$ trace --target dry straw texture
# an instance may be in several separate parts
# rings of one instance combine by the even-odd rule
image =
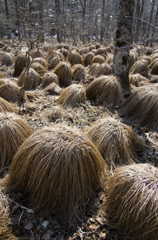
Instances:
[[[6,78],[0,71],[0,80],[2,78]]]
[[[99,120],[92,125],[89,129],[87,133],[88,137],[93,141],[98,148],[102,156],[108,165],[110,169],[114,169],[116,166],[134,163],[133,159],[137,156],[137,152],[142,150],[146,147],[147,147],[144,142],[132,129],[132,128],[122,123],[120,120],[109,117],[107,117],[107,118]]]
[[[23,68],[25,68],[28,63],[28,58],[25,53],[20,53],[22,54],[17,55],[15,62],[14,71],[13,76],[19,76],[23,70]],[[29,63],[31,62],[31,58],[29,56]]]
[[[33,68],[36,72],[42,76],[43,74],[47,72],[47,70],[43,65],[38,62],[34,62],[31,64],[31,68]]]
[[[84,65],[86,66],[90,65],[92,60],[94,56],[95,55],[91,52],[87,53],[84,59]]]
[[[10,81],[10,79],[0,79],[0,97],[1,97],[10,102],[25,102],[25,96],[23,91],[21,91],[21,90],[15,83]]]
[[[59,85],[59,79],[57,75],[55,73],[51,72],[48,72],[44,74],[42,78],[42,80],[41,87],[44,88],[48,86],[50,84],[54,82],[55,83],[58,85]]]
[[[6,52],[5,54],[4,52],[4,54],[1,61],[1,65],[4,65],[9,66],[13,65],[15,61],[15,57],[13,53]]]
[[[16,108],[9,102],[4,99],[0,97],[0,112],[17,112]]]
[[[51,95],[60,95],[62,93],[63,89],[58,85],[54,82],[50,84],[44,89],[46,93],[50,94]]]
[[[112,73],[112,69],[110,65],[106,63],[101,63],[103,64],[99,64],[94,73],[93,76],[98,77],[102,75],[110,75]]]
[[[37,58],[41,57],[44,58],[44,56],[43,52],[39,49],[32,49],[30,52],[30,56],[33,58]]]
[[[157,208],[158,196],[157,192],[158,186],[158,169],[148,164],[136,164],[132,165],[121,167],[116,170],[113,175],[110,176],[107,184],[108,188],[107,191],[108,195],[107,202],[107,209],[110,223],[115,227],[119,228],[121,232],[129,236],[134,240],[141,240],[158,239],[158,206]]]
[[[103,177],[106,167],[106,165],[98,150],[91,140],[76,129],[61,125],[54,125],[53,127],[41,129],[33,134],[21,145],[13,159],[8,178],[8,186],[10,190],[22,191],[30,196],[30,206],[37,212],[43,214],[41,215],[53,214],[64,224],[74,220],[85,212],[84,206],[95,191],[102,186]]]
[[[91,82],[86,88],[86,95],[90,100],[94,100],[98,104],[104,103],[113,105],[115,106],[120,104],[122,95],[122,89],[120,84],[116,77],[112,76],[100,76]]]
[[[68,60],[72,65],[77,64],[82,64],[82,58],[80,54],[78,52],[74,51],[70,51],[68,55]]]
[[[101,64],[105,62],[105,58],[103,56],[99,55],[95,56],[94,56],[91,62],[91,64],[96,63],[97,63]]]
[[[85,70],[83,65],[79,64],[75,64],[72,68],[73,78],[75,80],[80,81],[84,79],[85,77]]]
[[[17,84],[22,87],[22,88],[26,90],[30,90],[35,89],[40,85],[41,81],[40,75],[32,68],[26,69],[26,67],[20,75],[18,79]]]
[[[157,60],[152,67],[151,71],[149,72],[152,74],[158,75],[158,58]]]
[[[144,60],[137,60],[132,66],[130,70],[130,74],[134,74],[138,73],[141,74],[141,75],[146,77],[147,75],[148,77],[148,61]]]
[[[144,87],[136,88],[134,88],[132,93],[131,94],[126,100],[122,106],[120,110],[120,115],[125,117],[127,119],[133,123],[143,126],[147,126],[150,130],[158,131],[158,93],[157,84],[152,84],[152,85]]]
[[[69,86],[72,82],[72,72],[71,67],[68,62],[61,62],[54,68],[54,72],[59,78],[59,82],[61,86]]]
[[[74,107],[79,104],[82,103],[84,103],[86,99],[86,95],[85,90],[83,86],[79,84],[73,84],[68,87],[64,89],[59,98],[57,99],[57,103],[62,104],[64,106],[69,106]]]
[[[37,57],[39,58],[34,58],[32,62],[32,63],[37,62],[44,66],[47,70],[48,68],[48,62],[43,58],[41,57]]]
[[[95,54],[96,55],[101,55],[105,57],[106,57],[107,53],[107,49],[102,47],[98,48]]]
[[[10,113],[6,112],[7,113],[0,113],[0,168],[2,171],[4,167],[9,166],[12,160],[12,159],[18,148],[22,143],[32,132],[31,128],[29,126],[26,121],[25,121],[19,116],[14,113]]]

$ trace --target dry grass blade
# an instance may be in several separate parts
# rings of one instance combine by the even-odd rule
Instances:
[[[28,61],[28,56],[27,58],[26,53],[22,53],[18,55],[17,56],[15,62],[14,71],[13,76],[15,76],[15,77],[20,75],[23,70],[26,66]],[[29,57],[29,62],[31,62],[31,57]]]
[[[78,52],[74,51],[70,51],[68,55],[68,60],[72,65],[77,64],[82,64],[82,58]]]
[[[158,58],[157,60],[152,67],[151,71],[149,72],[152,74],[158,75]]]
[[[88,201],[93,195],[96,190],[102,186],[102,182],[106,168],[107,167],[97,148],[90,139],[77,130],[63,125],[56,125],[50,128],[44,128],[31,135],[20,147],[14,156],[8,177],[7,187],[11,190],[22,191],[30,195],[30,204],[37,213],[41,212],[42,215],[53,214],[64,224],[66,224],[70,221],[74,221],[85,211],[84,206],[87,205]]]
[[[41,57],[38,57],[33,59],[32,63],[37,62],[44,66],[48,71],[48,63],[45,59]]]
[[[130,164],[134,163],[133,158],[137,156],[137,152],[140,151],[144,150],[145,147],[147,147],[143,140],[132,130],[132,128],[122,123],[120,120],[109,117],[107,117],[107,118],[99,120],[92,125],[89,129],[87,133],[88,137],[93,141],[98,148],[102,156],[109,167],[109,169],[113,169],[120,165]]]
[[[144,60],[137,60],[132,66],[130,70],[130,74],[134,74],[138,73],[141,74],[141,75],[146,77],[147,75],[148,77],[148,61]]]
[[[97,63],[101,64],[105,62],[105,58],[103,56],[99,55],[95,56],[94,56],[91,62],[91,64],[96,63]]]
[[[68,62],[61,62],[55,67],[53,72],[59,77],[59,82],[61,86],[69,86],[71,84],[72,80],[72,72],[71,67]]]
[[[31,64],[31,68],[33,68],[36,72],[42,76],[43,74],[47,72],[47,70],[43,65],[38,62],[34,62]]]
[[[44,56],[43,52],[39,49],[32,49],[30,52],[30,56],[33,58],[37,58],[41,57],[44,58]]]
[[[87,53],[84,59],[84,65],[86,66],[90,65],[92,60],[94,56],[95,55],[91,52]]]
[[[157,208],[158,196],[157,192],[158,186],[158,169],[148,164],[135,164],[118,168],[114,173],[114,174],[109,177],[107,185],[107,191],[108,195],[106,208],[108,211],[109,222],[111,223],[113,227],[121,229],[119,230],[134,240],[141,240],[158,239],[158,206]]]
[[[13,112],[17,113],[17,110],[11,103],[0,97],[0,112]]]
[[[51,72],[48,72],[44,74],[42,78],[42,80],[41,87],[44,88],[48,86],[50,84],[54,82],[55,83],[58,85],[59,85],[59,79],[57,75],[55,73]]]
[[[79,64],[75,64],[72,68],[73,78],[75,80],[81,81],[82,80],[85,78],[85,70],[83,65]]]
[[[22,87],[22,88],[26,90],[30,90],[35,89],[40,85],[41,81],[40,75],[32,68],[26,69],[26,67],[20,75],[18,79],[17,84]]]

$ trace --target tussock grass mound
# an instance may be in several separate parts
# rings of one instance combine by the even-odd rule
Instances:
[[[48,72],[44,74],[42,78],[42,80],[41,87],[44,88],[48,86],[50,84],[54,82],[55,83],[58,85],[59,85],[59,79],[57,75],[55,73],[51,72]]]
[[[158,113],[158,85],[154,84],[153,85],[134,89],[130,96],[128,97],[122,106],[120,110],[120,115],[125,117],[127,119],[132,123],[143,126],[145,126],[154,131],[158,131],[158,117],[157,119]]]
[[[4,53],[4,54],[1,60],[1,65],[4,65],[9,66],[13,65],[15,61],[15,57],[13,53],[9,52],[8,52]]]
[[[106,59],[106,63],[110,65],[110,67],[113,63],[113,54],[112,53],[108,53]]]
[[[41,64],[37,62],[33,62],[30,67],[34,69],[38,74],[42,76],[44,74],[47,72],[47,69]]]
[[[81,56],[78,52],[74,51],[70,51],[68,54],[68,60],[71,64],[72,65],[78,64],[82,64],[83,60],[82,62],[82,57]]]
[[[50,84],[44,89],[46,93],[47,93],[51,95],[60,95],[61,94],[63,90],[59,85],[54,82]]]
[[[60,48],[60,51],[63,55],[65,58],[65,60],[68,55],[68,50],[62,48],[61,50]]]
[[[118,81],[116,77],[112,76],[100,76],[92,81],[92,82],[88,84],[85,90],[86,91],[86,95],[88,99],[96,101],[97,104],[104,104],[102,103],[110,104],[115,106],[120,104],[122,96],[122,88],[119,81]]]
[[[157,60],[152,67],[150,73],[153,74],[158,75],[158,60]]]
[[[59,84],[62,86],[69,86],[72,82],[72,72],[70,64],[67,62],[61,62],[53,69],[55,70],[53,70],[55,74],[59,77]]]
[[[1,97],[10,102],[14,102],[13,103],[17,102],[21,103],[19,102],[25,102],[25,96],[24,91],[23,91],[13,82],[12,82],[8,79],[0,79],[0,97]]]
[[[136,239],[141,240],[158,239],[158,207],[157,209],[158,196],[157,192],[158,186],[158,169],[148,164],[135,164],[132,165],[121,167],[115,170],[114,174],[109,177],[107,185],[108,187],[107,191],[108,195],[107,200],[107,206],[109,221],[113,227],[120,229],[120,231],[130,237],[134,240]]]
[[[115,119],[111,117],[107,117],[107,118],[96,121],[89,129],[87,133],[88,137],[93,141],[98,148],[101,154],[105,161],[108,165],[110,169],[114,169],[116,166],[135,163],[133,159],[137,156],[137,152],[142,150],[146,147],[147,147],[143,140],[132,130],[132,128],[122,123],[119,119]]]
[[[14,113],[10,113],[8,112],[2,113],[1,111],[0,116],[0,168],[2,172],[3,168],[9,166],[12,160],[12,159],[18,148],[22,143],[32,132],[31,128],[29,126],[26,121],[25,121],[18,115]]]
[[[140,74],[132,74],[134,75],[129,75],[129,80],[130,84],[135,86],[138,87],[140,86]]]
[[[138,53],[134,50],[130,50],[129,59],[129,67],[130,69],[133,65],[138,59]]]
[[[107,53],[107,49],[103,47],[99,47],[98,50],[96,47],[97,50],[95,54],[96,55],[101,55],[105,57],[106,58]]]
[[[100,64],[98,63],[93,63],[90,67],[88,72],[91,76],[95,76],[96,71],[99,69]]]
[[[90,65],[93,58],[94,58],[94,54],[91,52],[89,52],[89,54],[88,52],[84,58],[84,65],[86,66]]]
[[[101,64],[105,62],[105,58],[103,56],[99,55],[95,56],[94,56],[91,62],[91,64],[96,63],[97,63]]]
[[[141,75],[146,77],[147,75],[148,77],[148,62],[145,60],[137,60],[132,66],[130,70],[130,74],[134,74],[138,73],[141,74]]]
[[[38,58],[34,58],[32,62],[33,63],[37,62],[44,66],[48,71],[48,63],[45,59],[41,57],[36,57]]]
[[[0,97],[0,112],[13,112],[17,113],[17,110],[11,103]]]
[[[44,56],[43,52],[39,49],[35,49],[37,48],[33,49],[30,51],[30,56],[33,58],[37,58],[41,57],[44,58]]]
[[[29,71],[26,69],[23,70],[23,71],[20,75],[17,82],[18,86],[20,86],[24,89],[26,90],[30,90],[35,89],[40,85],[41,81],[40,75],[32,68],[30,66]]]
[[[15,155],[11,165],[8,177],[7,186],[10,190],[17,191],[21,191],[29,196],[29,201],[30,205],[37,213],[41,213],[41,215],[53,214],[64,224],[74,221],[83,214],[85,213],[85,207],[88,203],[89,199],[92,197],[96,190],[102,186],[106,165],[98,150],[91,140],[76,129],[71,128],[63,125],[55,125],[51,127],[39,130],[26,139],[24,143],[19,148]]]
[[[79,64],[75,64],[74,66],[73,64],[72,71],[73,76],[72,74],[74,80],[80,81],[84,79],[85,77],[85,70],[83,65]]]
[[[15,77],[20,75],[23,70],[23,68],[25,68],[28,62],[28,58],[25,53],[24,53],[17,55],[15,62],[14,71],[13,76],[15,76]],[[29,58],[29,62],[30,64],[32,59],[30,56]]]
[[[73,107],[81,103],[84,103],[86,99],[86,97],[85,90],[83,86],[79,84],[73,84],[68,87],[64,89],[60,96],[57,100],[57,104],[58,103],[64,106],[69,106]]]
[[[112,72],[112,70],[111,66],[106,63],[101,63],[103,64],[99,64],[94,73],[93,76],[98,77],[102,75],[110,75]]]

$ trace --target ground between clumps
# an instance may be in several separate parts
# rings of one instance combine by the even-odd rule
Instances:
[[[59,224],[56,220],[49,216],[46,218],[42,218],[39,216],[35,217],[31,210],[28,207],[25,199],[20,200],[21,198],[18,193],[5,196],[10,205],[10,211],[12,215],[11,219],[10,226],[17,237],[22,240],[32,239],[35,240],[41,239],[45,240],[54,239],[58,240],[63,239],[73,240],[74,239],[95,239],[118,240],[127,240],[126,236],[123,236],[121,232],[110,228],[106,218],[100,210],[102,205],[106,202],[106,196],[103,192],[99,192],[87,213],[83,219],[79,219],[77,228],[71,224],[70,229],[65,229],[59,225]],[[26,91],[29,104],[25,102],[25,108],[19,108],[18,104],[14,103],[15,107],[18,107],[20,116],[28,122],[31,128],[35,131],[46,126],[50,126],[59,123],[64,123],[69,126],[75,126],[84,131],[94,122],[99,119],[109,116],[118,116],[118,109],[112,106],[103,104],[97,105],[92,101],[86,100],[86,102],[78,105],[74,108],[68,107],[62,107],[56,103],[57,96],[51,95],[41,89],[37,89],[33,91]],[[136,161],[138,163],[150,163],[158,167],[158,134],[149,130],[147,127],[138,127],[126,121],[125,123],[132,127],[145,141],[151,148],[139,154]],[[0,71],[13,82],[17,82],[18,78],[13,78],[13,67],[0,66]],[[90,79],[85,78],[82,84],[86,86]],[[0,196],[2,189],[0,186]],[[0,181],[4,181],[2,177]]]

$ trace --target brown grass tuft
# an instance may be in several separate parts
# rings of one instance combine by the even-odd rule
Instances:
[[[101,55],[105,57],[106,58],[107,53],[107,49],[103,47],[99,47],[101,48],[98,48],[95,54],[96,55]]]
[[[93,76],[98,77],[102,75],[110,75],[112,72],[112,70],[111,66],[106,63],[101,63],[103,64],[99,64],[94,73]]]
[[[17,110],[11,103],[0,97],[0,112],[13,112],[17,113]]]
[[[54,82],[50,84],[44,89],[46,93],[47,93],[51,95],[60,95],[61,94],[63,90],[59,85]]]
[[[108,213],[109,221],[112,226],[119,229],[123,233],[130,237],[134,240],[141,240],[158,239],[158,207],[157,209],[158,196],[157,192],[158,186],[158,169],[148,164],[135,164],[132,165],[121,167],[115,170],[114,174],[109,177],[107,185],[107,191],[108,195],[107,200],[107,206],[106,206]]]
[[[158,88],[156,84],[154,84],[147,86],[134,89],[130,96],[128,97],[122,106],[120,110],[120,115],[123,116],[133,123],[143,126],[145,126],[152,130],[157,131],[158,131],[158,120],[157,115],[158,117],[158,93],[157,88]]]
[[[29,126],[26,121],[25,121],[19,116],[14,113],[4,112],[6,113],[0,113],[0,170],[2,171],[4,167],[5,167],[9,166],[12,160],[12,159],[18,148],[22,143],[32,132],[31,128]]]
[[[112,76],[100,76],[87,85],[86,90],[85,89],[86,93],[88,99],[96,101],[97,104],[105,103],[107,104],[111,104],[115,106],[120,104],[122,95],[122,89],[120,84],[116,77]]]
[[[140,74],[132,74],[134,75],[129,75],[129,80],[130,84],[135,86],[138,87],[140,86],[140,76],[139,78]]]
[[[158,75],[158,60],[157,60],[152,67],[150,73],[153,74]]]
[[[44,56],[43,52],[39,49],[32,49],[30,52],[30,56],[33,58],[37,58],[41,57],[44,58]]]
[[[61,86],[69,86],[72,82],[72,72],[70,64],[67,62],[61,62],[54,68],[54,72],[59,78],[59,82]]]
[[[138,73],[142,75],[143,76],[148,76],[148,62],[145,60],[137,60],[132,66],[130,70],[130,74],[134,74]]]
[[[73,84],[68,87],[64,89],[59,98],[57,99],[57,103],[62,104],[62,106],[69,106],[74,107],[79,104],[85,102],[86,98],[85,90],[83,86],[79,84]]]
[[[79,64],[75,64],[74,66],[73,64],[72,71],[73,75],[73,79],[79,81],[83,80],[85,77],[85,70],[83,65]]]
[[[43,74],[47,72],[47,69],[41,64],[37,62],[33,62],[31,65],[31,69],[32,67],[38,74],[42,76]]]
[[[83,214],[88,201],[93,195],[96,190],[101,187],[104,173],[107,166],[106,165],[98,150],[91,140],[76,129],[61,125],[55,125],[49,128],[44,128],[31,135],[19,148],[15,155],[10,168],[7,185],[9,189],[19,191],[28,194],[30,206],[37,212],[43,214],[41,215],[53,214],[64,224],[68,223],[75,220]]]
[[[68,55],[68,61],[72,64],[70,65],[78,64],[82,64],[82,58],[80,54],[78,52],[74,51],[70,51]]]
[[[24,69],[22,73],[20,75],[18,79],[17,84],[22,87],[22,88],[26,90],[30,90],[35,89],[40,85],[41,81],[40,75],[32,68],[31,69],[30,67],[28,72],[27,69]]]
[[[13,65],[15,61],[15,57],[13,53],[9,52],[8,52],[4,53],[4,54],[1,60],[1,65],[4,65],[9,66]]]
[[[0,80],[2,78],[6,78],[0,71]]]
[[[17,55],[15,62],[14,71],[13,76],[15,76],[15,77],[20,75],[23,70],[23,68],[25,68],[27,64],[28,58],[24,52],[23,54],[21,54]],[[31,57],[29,61],[31,62]]]
[[[62,48],[61,50],[60,48],[60,51],[63,55],[65,58],[65,60],[68,55],[68,50]]]
[[[91,76],[95,76],[95,72],[96,72],[100,65],[99,63],[93,63],[90,67],[88,72]]]
[[[103,56],[99,55],[95,56],[94,56],[91,62],[91,64],[96,63],[97,63],[101,64],[105,62],[105,58]]]
[[[88,52],[84,58],[84,65],[86,66],[90,65],[92,60],[94,56],[95,55],[91,52],[89,52],[89,54]]]
[[[115,119],[111,117],[107,117],[107,118],[96,121],[89,129],[87,133],[88,136],[94,143],[98,148],[101,154],[105,161],[108,165],[110,169],[113,169],[120,165],[130,164],[134,163],[133,159],[137,156],[137,152],[142,150],[146,147],[147,147],[143,140],[132,130],[132,128],[122,123],[119,119]]]
[[[55,73],[51,72],[48,72],[44,74],[42,78],[42,80],[41,87],[44,88],[48,86],[50,84],[54,82],[55,83],[58,85],[59,85],[59,79],[57,75]]]
[[[32,62],[33,63],[37,62],[44,66],[48,71],[48,63],[45,59],[41,57],[36,57],[38,58],[34,58]]]

